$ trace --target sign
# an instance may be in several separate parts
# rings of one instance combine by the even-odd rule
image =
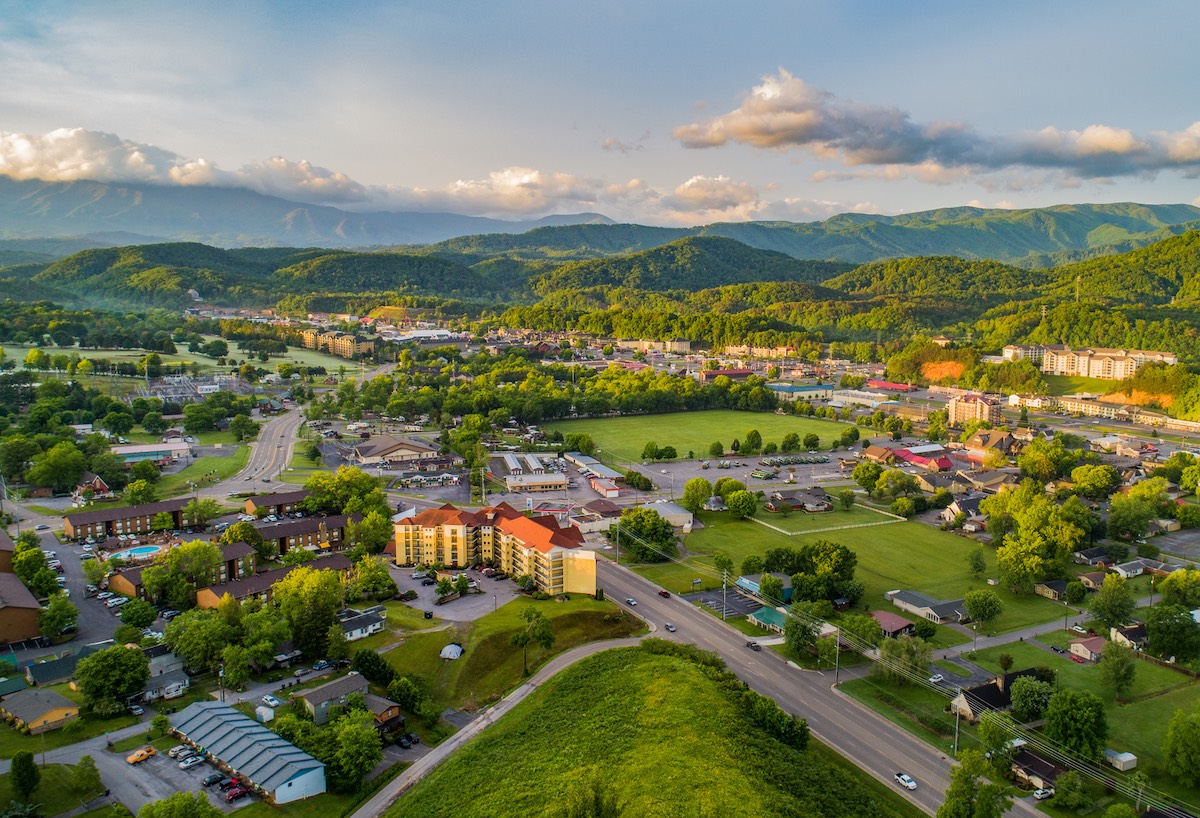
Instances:
[[[701,579],[693,579],[692,584],[694,586],[699,585],[703,582],[702,581]]]

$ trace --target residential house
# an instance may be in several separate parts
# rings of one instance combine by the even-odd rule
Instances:
[[[919,592],[907,590],[894,590],[885,593],[885,598],[900,609],[938,624],[943,624],[952,622],[959,623],[969,621],[962,599],[947,601],[939,601]]]
[[[764,573],[751,575],[739,576],[735,583],[735,587],[758,599],[762,599],[761,592],[761,584]],[[783,583],[782,600],[768,600],[768,602],[781,602],[785,604],[790,603],[792,596],[791,577],[784,573],[773,573],[769,575],[779,579]]]
[[[1107,549],[1102,546],[1094,546],[1074,552],[1073,558],[1077,564],[1093,566],[1100,565],[1111,565],[1112,561],[1108,554]]]
[[[990,470],[975,472],[965,472],[961,470],[956,474],[967,481],[973,491],[989,494],[997,494],[1003,491],[1016,487],[1019,483],[1016,475],[1012,472],[996,470]]]
[[[83,503],[87,501],[87,492],[91,493],[91,501],[113,499],[117,495],[102,478],[91,472],[85,472],[71,494],[74,503]]]
[[[0,576],[0,645],[18,642],[38,637],[41,633],[39,619],[41,607],[36,598],[14,573],[2,572]]]
[[[149,671],[151,676],[160,675],[184,668],[183,658],[174,653],[166,644],[160,644],[142,649],[149,662]]]
[[[355,641],[383,631],[386,615],[386,611],[380,606],[367,611],[359,611],[351,609],[339,611],[338,616],[339,623],[348,641]]]
[[[923,491],[931,494],[941,489],[946,489],[956,496],[971,492],[971,484],[960,476],[956,474],[936,473],[922,473],[915,476],[918,487]]]
[[[817,513],[833,511],[833,505],[825,489],[820,487],[814,487],[806,489],[788,492],[777,491],[771,494],[766,504],[768,511],[776,512],[785,507],[809,513]]]
[[[1039,595],[1054,601],[1061,601],[1066,598],[1067,580],[1047,580],[1039,582],[1034,585],[1035,594]]]
[[[0,527],[0,572],[5,573],[13,573],[13,558],[15,554],[15,543],[7,533]]]
[[[727,506],[723,498],[718,495],[714,495],[703,503],[704,510],[717,512],[727,510]]]
[[[364,704],[367,710],[373,715],[375,728],[381,736],[390,736],[404,731],[406,724],[405,718],[401,713],[400,705],[395,702],[369,692],[364,695]]]
[[[958,496],[945,508],[938,515],[943,522],[953,522],[959,514],[963,514],[968,519],[979,517],[981,514],[979,506],[981,501],[985,498],[981,495],[972,494],[964,496]]]
[[[1099,662],[1104,648],[1108,640],[1101,636],[1092,636],[1083,638],[1071,639],[1069,645],[1069,654],[1091,662]]]
[[[0,703],[0,714],[13,719],[15,726],[28,728],[30,734],[35,735],[59,728],[79,715],[79,705],[58,693],[50,690],[38,688],[27,688],[4,696]]]
[[[331,719],[331,708],[344,706],[348,695],[355,693],[366,695],[369,685],[365,678],[356,671],[350,671],[347,675],[333,680],[314,688],[296,695],[294,698],[299,701],[312,717],[315,725],[322,725]]]
[[[1054,786],[1058,776],[1066,770],[1028,749],[1022,749],[1014,756],[1011,767],[1017,781],[1028,787],[1036,789],[1048,789]]]
[[[901,616],[890,612],[875,610],[870,614],[879,624],[884,636],[890,638],[896,638],[915,635],[915,624]]]
[[[1080,574],[1077,578],[1085,588],[1091,591],[1098,591],[1102,586],[1104,579],[1107,574],[1105,571],[1095,571]]]
[[[998,452],[1006,457],[1015,453],[1017,449],[1017,442],[1011,434],[1005,431],[990,429],[979,429],[965,442],[964,446],[969,459],[981,462],[992,452]]]
[[[1110,637],[1112,641],[1137,651],[1143,650],[1147,639],[1147,629],[1145,623],[1137,623],[1133,625],[1122,627],[1114,627],[1110,629]]]
[[[1157,576],[1165,576],[1178,571],[1185,570],[1183,566],[1176,565],[1149,558],[1139,558],[1112,567],[1113,571],[1126,579],[1145,574],[1149,574]]]
[[[29,664],[25,668],[25,678],[29,684],[43,687],[69,681],[73,676],[77,663],[82,659],[108,647],[112,647],[115,643],[111,639],[85,645],[76,650],[58,657],[51,658]]]
[[[184,670],[179,669],[148,677],[141,699],[145,702],[152,702],[177,698],[183,696],[190,686],[190,678]]]
[[[971,722],[976,722],[982,713],[989,710],[1002,711],[1011,708],[1011,685],[1018,678],[1028,676],[1037,677],[1032,667],[1024,670],[1010,672],[994,678],[986,683],[962,690],[952,701],[950,707],[961,716]]]

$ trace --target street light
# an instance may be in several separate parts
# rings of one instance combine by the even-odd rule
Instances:
[[[670,499],[674,500],[673,499],[674,493],[674,476],[673,472],[669,472],[665,469],[660,471],[661,474],[669,476],[670,480]]]

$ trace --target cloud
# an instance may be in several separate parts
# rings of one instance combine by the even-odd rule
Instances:
[[[916,178],[941,185],[956,180],[957,169],[990,172],[1024,167],[1051,170],[1085,178],[1148,174],[1173,168],[1191,175],[1200,173],[1200,121],[1179,132],[1155,132],[1139,136],[1124,129],[1096,123],[1077,131],[1047,127],[1035,132],[993,137],[981,135],[964,123],[947,121],[923,124],[914,122],[908,113],[899,109],[837,99],[832,93],[808,84],[781,68],[777,75],[764,77],[736,110],[674,129],[673,136],[686,148],[712,148],[734,142],[769,150],[803,149],[822,159],[835,159],[847,166],[876,166],[918,169],[916,173],[889,172],[872,178]],[[826,174],[823,179],[844,178]]]
[[[644,150],[644,143],[650,138],[650,132],[648,130],[639,137],[631,142],[625,142],[614,136],[606,136],[601,143],[601,149],[607,151],[628,154],[632,152]]]

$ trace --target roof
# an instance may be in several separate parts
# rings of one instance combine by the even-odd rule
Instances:
[[[1080,645],[1093,654],[1101,654],[1108,640],[1101,636],[1093,636],[1069,640],[1071,645]]]
[[[40,610],[40,606],[34,596],[15,574],[0,573],[0,609],[36,609]]]
[[[556,547],[573,549],[583,544],[583,534],[573,526],[560,527],[554,517],[541,517],[532,519],[520,516],[510,519],[501,519],[496,526],[501,532],[511,535],[522,543],[525,547],[534,549],[542,553],[548,553]]]
[[[255,553],[254,548],[244,541],[239,541],[232,543],[227,543],[220,545],[220,550],[223,562],[227,562],[236,559],[242,559],[250,555]]]
[[[62,708],[70,708],[78,710],[78,705],[57,692],[43,688],[26,688],[4,696],[2,706],[4,710],[27,724],[31,724],[52,710]]]
[[[343,631],[349,632],[370,627],[374,625],[383,623],[384,617],[377,613],[364,613],[339,621]]]
[[[1012,765],[1021,769],[1039,778],[1044,782],[1053,784],[1061,770],[1058,766],[1031,751],[1023,749],[1013,757]]]
[[[149,692],[159,690],[174,684],[183,684],[187,687],[190,683],[190,678],[186,672],[182,669],[178,669],[149,677],[144,688],[144,692]]]
[[[356,671],[350,671],[347,675],[333,680],[317,687],[296,695],[315,707],[326,702],[343,699],[347,694],[355,692],[366,692],[368,681]]]
[[[971,705],[972,709],[977,712],[981,709],[1007,709],[1011,704],[1011,690],[1012,684],[1016,679],[1024,677],[1038,677],[1033,668],[1023,670],[1010,672],[1001,677],[971,688],[964,689],[962,693]]]
[[[926,608],[940,616],[956,615],[961,616],[966,615],[962,599],[950,601],[942,601],[936,600],[920,592],[907,590],[889,592],[891,601],[899,600],[915,607]]]
[[[1131,642],[1141,642],[1145,640],[1147,636],[1147,626],[1141,622],[1134,625],[1115,629],[1117,632]]]
[[[1054,580],[1046,580],[1036,583],[1037,586],[1042,586],[1061,594],[1065,593],[1067,588],[1068,582],[1065,580],[1058,579]]]
[[[908,627],[914,627],[914,623],[899,615],[892,612],[877,610],[871,612],[870,616],[877,621],[885,633],[894,633]]]
[[[0,677],[0,697],[6,696],[28,687],[28,683],[24,677],[19,675]]]
[[[359,458],[380,457],[402,449],[422,453],[436,452],[437,448],[421,441],[410,438],[399,438],[389,435],[379,435],[361,443],[355,447],[355,453]]]
[[[84,645],[77,652],[66,654],[60,657],[40,662],[35,662],[26,666],[26,672],[35,684],[44,684],[70,677],[79,661],[96,652],[114,645],[112,639],[96,643]]]
[[[301,564],[259,573],[243,579],[230,581],[200,589],[209,591],[220,598],[227,593],[237,600],[260,594],[266,591],[293,571],[300,567],[308,567],[318,570],[326,570],[349,571],[352,566],[351,562],[344,554],[336,553]]]
[[[621,515],[621,507],[609,500],[604,498],[599,498],[588,503],[583,507],[603,517],[616,517]]]
[[[391,700],[368,692],[363,696],[364,704],[369,711],[373,714],[378,715],[393,707],[399,707],[399,704]]]
[[[351,515],[333,515],[326,517],[306,517],[298,519],[290,519],[279,522],[262,524],[254,524],[256,529],[264,539],[278,539],[317,532],[324,523],[326,530],[335,530],[344,528],[349,520],[361,521],[362,514]]]
[[[190,501],[190,497],[183,497],[139,505],[107,508],[71,514],[64,515],[64,519],[73,526],[144,516],[152,517],[156,514],[162,512],[174,512],[182,510]]]
[[[257,495],[248,498],[251,503],[257,507],[286,504],[291,504],[300,502],[310,496],[309,490],[297,490],[288,492],[280,492]]]
[[[785,625],[787,620],[787,616],[775,608],[765,606],[753,612],[749,616],[753,619],[759,622],[782,629]]]
[[[215,702],[195,702],[180,712],[169,717],[173,727],[191,742],[203,748],[238,773],[268,792],[273,792],[288,782],[314,770],[323,770],[325,765],[250,718],[231,707]]]
[[[0,552],[15,552],[15,543],[7,533],[2,529],[0,529]]]

